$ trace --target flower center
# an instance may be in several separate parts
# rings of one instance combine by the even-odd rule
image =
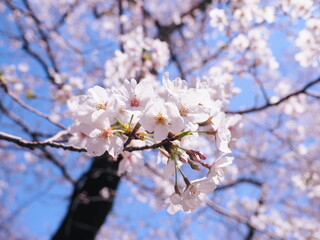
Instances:
[[[132,107],[138,107],[140,105],[140,101],[138,97],[137,97],[135,94],[133,98],[132,98],[130,103]]]
[[[95,106],[97,110],[106,110],[107,106],[107,102],[103,103],[97,103],[96,106]]]
[[[123,107],[119,109],[119,113],[122,114],[124,114],[126,111],[127,110]]]
[[[108,138],[113,136],[113,133],[111,128],[107,128],[109,129],[105,129],[101,130],[101,132],[98,136],[98,137],[103,138]]]
[[[199,196],[201,192],[199,191],[201,190],[197,189],[194,185],[191,185],[189,190],[190,192],[191,198],[194,199],[198,196]]]
[[[161,114],[163,113],[158,113],[157,117],[156,115],[155,118],[157,124],[162,124],[163,126],[166,122],[166,118]]]
[[[180,108],[180,110],[179,111],[182,117],[183,116],[187,116],[187,115],[189,112],[188,108],[184,105]]]

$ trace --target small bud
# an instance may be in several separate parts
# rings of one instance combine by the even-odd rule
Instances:
[[[206,160],[206,156],[202,153],[198,151],[198,156],[199,156],[201,160]]]
[[[26,98],[28,99],[32,99],[36,98],[36,95],[31,92],[26,92]]]
[[[186,151],[186,152],[193,161],[200,162],[200,157],[195,153],[197,152],[193,150],[190,150]]]
[[[207,163],[201,163],[203,167],[208,168],[206,169],[210,169],[212,165],[211,165]]]
[[[166,151],[166,150],[162,149],[160,150],[162,154],[166,156],[167,158],[171,158],[170,154]]]
[[[188,160],[188,162],[191,168],[194,170],[200,171],[201,170],[198,164],[195,163],[190,160]]]
[[[181,155],[179,155],[179,160],[184,163],[187,163],[188,161],[186,158]]]
[[[206,156],[202,153],[199,151],[192,150],[188,150],[186,153],[192,158],[192,160],[199,162],[201,158],[201,160],[206,160]]]

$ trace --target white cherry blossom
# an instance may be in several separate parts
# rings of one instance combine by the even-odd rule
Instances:
[[[67,115],[73,118],[81,120],[81,121],[89,123],[96,120],[100,115],[107,111],[107,112],[112,113],[112,106],[114,99],[110,90],[109,93],[107,90],[99,86],[94,87],[89,89],[87,95],[81,95],[70,99],[68,102],[69,112],[68,110]]]
[[[111,156],[115,157],[122,152],[124,141],[123,137],[118,136],[116,131],[112,129],[112,127],[107,114],[103,114],[90,125],[86,125],[86,127],[82,131],[90,137],[87,140],[87,151],[90,156],[101,156],[106,150]]]
[[[149,103],[141,117],[140,122],[143,128],[150,132],[154,132],[154,138],[156,141],[160,141],[166,138],[169,132],[178,133],[183,130],[184,126],[183,118],[181,117],[178,109],[176,105],[170,102],[163,103],[160,99],[149,102]]]
[[[150,99],[154,96],[154,92],[152,83],[150,81],[144,80],[139,83],[134,79],[129,80],[131,81],[125,80],[122,87],[119,91],[120,98],[125,104],[125,109],[130,111],[134,114],[138,115],[143,111]]]
[[[178,107],[180,115],[183,118],[185,126],[190,126],[192,129],[192,125],[199,123],[204,122],[209,118],[209,107],[211,103],[210,98],[208,91],[201,89],[190,89],[189,91],[183,92],[178,95],[171,95],[170,100]]]
[[[211,19],[210,22],[211,26],[215,28],[216,26],[221,32],[224,28],[224,27],[228,25],[228,21],[227,20],[226,15],[223,9],[219,9],[215,8],[216,9],[212,9],[209,13]]]
[[[223,182],[224,180],[224,175],[223,168],[224,168],[232,164],[234,157],[229,156],[226,154],[221,154],[214,162],[210,168],[209,172],[207,176],[210,179],[217,185]]]

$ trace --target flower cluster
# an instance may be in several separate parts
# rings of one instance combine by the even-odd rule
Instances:
[[[154,74],[162,71],[164,67],[168,64],[169,56],[169,49],[167,43],[159,40],[160,39],[152,39],[144,36],[142,28],[138,27],[122,37],[121,39],[123,50],[119,50],[115,51],[115,56],[107,61],[105,65],[106,72],[105,73],[106,78],[104,84],[107,86],[121,85],[122,81],[126,78],[149,79],[155,79]]]
[[[74,123],[70,128],[70,132],[73,136],[69,140],[71,144],[81,147],[86,147],[89,156],[100,156],[106,151],[115,158],[121,153],[123,159],[118,174],[132,171],[135,165],[141,164],[142,157],[134,151],[149,149],[158,149],[160,158],[165,165],[164,170],[164,176],[169,179],[174,176],[175,180],[174,187],[175,193],[167,200],[168,212],[173,213],[181,209],[189,213],[201,204],[205,193],[212,192],[221,181],[223,174],[222,168],[230,164],[234,158],[225,155],[231,152],[228,144],[232,141],[231,133],[239,121],[239,117],[227,117],[222,110],[223,101],[214,99],[217,95],[208,88],[199,86],[200,81],[196,88],[189,87],[187,82],[179,78],[171,81],[167,73],[163,75],[163,87],[155,89],[152,81],[145,79],[138,83],[135,79],[125,80],[121,87],[107,89],[97,86],[88,90],[87,94],[75,97],[68,101],[68,116],[74,119]],[[210,163],[202,153],[197,150],[202,136],[206,139],[208,143],[215,142],[216,152],[220,152],[218,159]],[[207,169],[206,177],[190,181],[182,169],[184,164],[189,166],[194,170]],[[185,186],[182,192],[180,190],[181,186],[178,182],[177,174],[181,174]]]
[[[295,59],[299,62],[302,67],[307,67],[311,66],[316,67],[318,66],[318,62],[320,59],[320,50],[319,52],[320,46],[320,19],[318,18],[311,18],[306,21],[306,28],[300,31],[298,37],[295,42],[296,46],[300,48],[300,52],[295,55]]]

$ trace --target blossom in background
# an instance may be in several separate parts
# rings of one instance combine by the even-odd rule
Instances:
[[[123,152],[122,155],[123,159],[120,161],[119,166],[117,173],[118,176],[120,176],[125,173],[127,172],[131,172],[135,169],[139,167],[143,164],[143,158],[140,152]]]
[[[300,31],[298,37],[295,42],[296,46],[301,50],[295,55],[295,59],[299,62],[302,67],[307,67],[311,66],[316,67],[318,66],[318,62],[320,59],[320,39],[319,41],[320,33],[320,19],[318,18],[312,18],[307,21],[306,22],[306,28]]]
[[[182,92],[186,92],[188,88],[188,83],[184,80],[183,80],[179,77],[175,78],[172,82],[169,78],[169,74],[167,71],[163,76],[162,81],[163,85],[169,94],[174,95],[174,96],[181,93]]]
[[[225,11],[222,9],[213,8],[209,13],[210,19],[211,17],[210,24],[211,26],[215,28],[217,28],[221,31],[228,25],[228,21],[226,17]]]

